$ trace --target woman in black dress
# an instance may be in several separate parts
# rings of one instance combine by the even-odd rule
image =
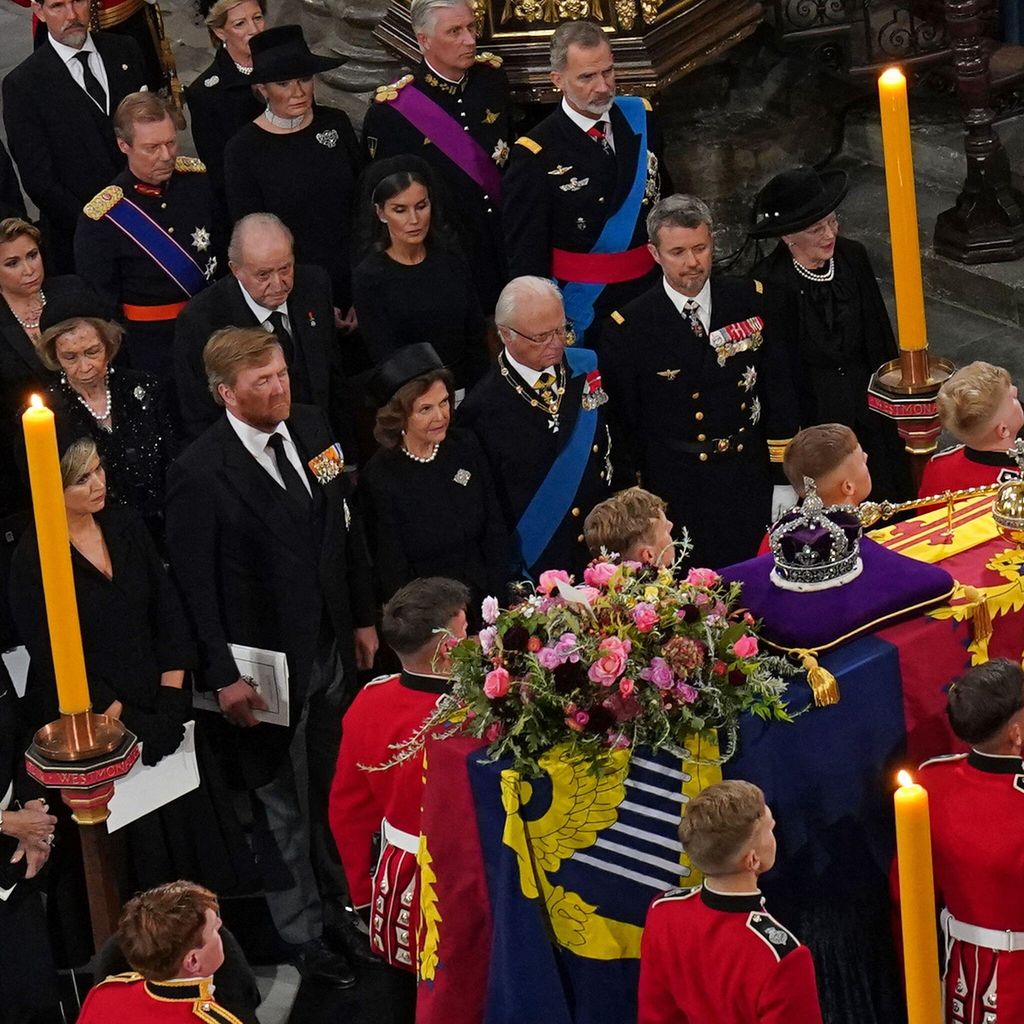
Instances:
[[[778,294],[778,316],[790,338],[790,358],[801,407],[801,426],[837,421],[853,429],[869,459],[873,498],[899,500],[914,496],[908,462],[895,423],[868,409],[867,388],[871,376],[884,362],[898,357],[898,348],[877,281],[863,244],[840,236],[837,209],[848,189],[847,174],[841,170],[818,172],[810,167],[798,167],[777,175],[761,190],[755,202],[753,237],[781,239],[773,252],[754,267],[753,276],[774,286]]]
[[[350,247],[355,189],[361,162],[360,149],[348,115],[337,109],[313,106],[313,75],[342,64],[341,59],[317,56],[308,50],[299,25],[284,25],[263,31],[249,42],[254,64],[250,79],[266,102],[266,110],[232,137],[225,150],[225,178],[230,216],[235,221],[250,213],[264,211],[276,214],[293,231],[296,262],[320,264],[331,277],[335,307],[341,311],[344,328],[352,328]]]
[[[226,222],[227,212],[224,185],[224,150],[227,142],[245,125],[259,115],[262,105],[249,85],[252,68],[250,40],[265,29],[265,4],[260,0],[218,0],[209,9],[205,22],[212,36],[220,43],[212,63],[184,90],[191,117],[191,127],[197,153],[206,165],[209,180]]]
[[[163,534],[164,483],[166,471],[177,452],[175,433],[160,383],[148,375],[112,365],[124,333],[118,325],[101,318],[101,310],[89,294],[72,294],[48,304],[43,316],[44,332],[37,349],[43,365],[60,373],[57,381],[48,388],[50,404],[71,435],[93,437],[105,466],[110,499],[138,510],[158,542]]]
[[[141,518],[133,510],[107,503],[105,476],[95,443],[86,436],[69,441],[61,429],[64,450],[61,471],[84,656],[93,709],[120,718],[142,743],[142,764],[153,765],[178,747],[184,735],[184,722],[193,717],[185,673],[195,666],[196,652],[181,602]],[[218,837],[218,824],[203,786],[124,827],[130,855],[131,887],[145,888],[184,876],[220,888],[233,886],[235,878]],[[30,671],[25,715],[34,729],[58,717],[56,692],[35,529],[30,527],[22,537],[13,557],[10,587],[11,605],[20,635],[30,654]]]
[[[413,156],[401,156],[374,163],[368,171],[363,204],[361,238],[372,239],[369,253],[353,272],[353,300],[362,336],[373,361],[379,365],[404,346],[420,342],[431,344],[454,378],[457,398],[485,372],[488,364],[484,321],[468,264],[455,250],[445,227],[431,170],[423,160]]]
[[[381,602],[387,601],[400,587],[418,577],[447,576],[470,586],[476,608],[488,593],[502,598],[511,574],[509,541],[485,456],[471,433],[449,429],[453,401],[451,377],[430,345],[421,344],[404,347],[378,369],[370,386],[380,404],[374,435],[382,447],[366,464],[359,483],[367,506]]]

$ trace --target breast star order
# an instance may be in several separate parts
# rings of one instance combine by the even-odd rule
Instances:
[[[204,226],[197,226],[191,236],[191,244],[197,251],[202,252],[206,251],[209,247],[211,241],[209,232]]]

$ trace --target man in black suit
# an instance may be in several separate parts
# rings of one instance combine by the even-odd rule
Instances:
[[[266,898],[278,932],[292,946],[299,971],[347,987],[354,979],[348,964],[323,944],[323,907],[313,867],[310,831],[326,826],[326,787],[321,807],[311,784],[320,771],[330,780],[337,751],[315,751],[311,733],[331,715],[340,730],[340,700],[343,678],[354,682],[356,669],[370,667],[377,647],[372,577],[360,521],[348,504],[326,419],[317,408],[291,404],[287,364],[278,339],[260,328],[227,328],[214,335],[203,354],[210,384],[226,411],[173,465],[168,475],[167,542],[172,565],[199,639],[200,659],[197,688],[216,691],[222,718],[207,716],[229,780],[252,795],[261,863],[268,871]],[[252,713],[263,705],[262,698],[240,672],[228,645],[233,643],[281,652],[287,656],[291,725],[258,724]],[[292,883],[282,889],[282,876]]]
[[[89,32],[89,0],[44,0],[32,4],[33,11],[47,29],[49,39],[5,77],[2,88],[4,121],[10,148],[27,194],[39,208],[48,238],[47,267],[51,274],[73,272],[73,233],[84,203],[123,169],[125,161],[115,142],[111,117],[119,102],[128,94],[145,87],[146,71],[142,54],[134,40],[121,36]]]
[[[175,322],[174,371],[184,427],[189,437],[196,437],[222,415],[210,392],[203,363],[203,350],[212,333],[226,326],[260,326],[278,336],[288,364],[292,398],[297,402],[319,406],[327,415],[334,430],[346,448],[353,434],[340,361],[329,277],[320,266],[294,264],[292,232],[272,213],[251,213],[236,223],[227,254],[231,273],[189,301]]]
[[[514,531],[517,563],[513,571],[535,577],[548,568],[579,573],[590,559],[583,538],[583,519],[592,507],[609,496],[613,489],[612,442],[602,406],[607,401],[593,351],[565,348],[567,328],[560,292],[550,280],[525,276],[511,281],[499,295],[494,318],[504,346],[495,366],[469,393],[459,410],[459,423],[476,434],[487,456],[510,534]]]
[[[505,177],[503,217],[510,274],[552,277],[563,287],[567,315],[581,341],[591,346],[600,334],[600,322],[608,312],[640,294],[656,280],[655,266],[645,246],[644,220],[649,208],[670,185],[661,160],[662,144],[649,101],[634,97],[616,98],[614,58],[604,30],[592,22],[564,22],[551,36],[551,81],[563,95],[562,103],[527,135],[515,140]]]
[[[716,568],[755,556],[767,525],[781,509],[797,502],[782,473],[782,452],[800,424],[784,345],[778,333],[786,327],[772,318],[760,281],[711,276],[713,246],[711,213],[705,203],[695,197],[675,195],[658,202],[647,219],[651,251],[662,270],[664,280],[611,316],[599,348],[608,391],[628,454],[643,486],[668,502],[668,518],[686,528],[693,543],[691,562]]]

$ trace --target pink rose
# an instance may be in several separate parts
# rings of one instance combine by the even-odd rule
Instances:
[[[600,591],[594,587],[585,585],[577,588],[578,592],[586,601],[589,605],[593,605],[596,600],[600,597]]]
[[[623,698],[628,697],[634,692],[635,682],[633,679],[624,677],[619,682],[618,690]]]
[[[675,691],[682,700],[688,704],[692,704],[697,700],[698,694],[697,690],[683,681],[679,681],[675,687]]]
[[[656,608],[652,603],[642,602],[636,605],[632,612],[632,618],[640,633],[645,633],[649,632],[657,625],[659,618],[658,612]]]
[[[721,580],[719,574],[712,570],[707,568],[692,568],[688,571],[686,582],[691,585],[709,588],[717,585]]]
[[[492,596],[488,596],[484,598],[481,607],[482,620],[489,625],[495,623],[500,610],[498,600]]]
[[[719,676],[725,675],[728,671],[728,667],[726,663],[720,659],[717,659],[713,662],[712,669],[713,674]]]
[[[565,717],[565,724],[571,729],[576,732],[582,732],[589,719],[589,715],[584,711],[579,711]]]
[[[541,573],[538,581],[537,588],[538,592],[542,594],[548,594],[552,593],[556,585],[561,582],[568,584],[571,582],[569,574],[563,570],[548,570]]]
[[[484,738],[491,744],[503,736],[503,725],[499,722],[492,722],[487,728],[484,733]]]
[[[540,665],[545,669],[550,671],[562,664],[565,660],[556,649],[549,647],[543,647],[537,654],[537,659]]]
[[[672,687],[674,682],[674,674],[666,661],[660,657],[654,657],[647,668],[640,673],[641,678],[652,683],[660,690],[666,690]]]
[[[618,566],[612,562],[598,561],[587,567],[584,572],[584,582],[590,586],[600,589],[604,589],[618,570]]]
[[[555,650],[564,661],[567,660],[574,663],[579,662],[579,654],[577,648],[577,636],[569,631],[561,635],[555,645]]]
[[[486,654],[490,653],[494,645],[497,631],[497,627],[492,625],[481,630],[478,637],[482,652]]]
[[[743,658],[747,658],[755,656],[758,652],[758,643],[757,638],[751,635],[743,635],[732,646],[733,653],[738,657]]]
[[[624,733],[618,732],[609,734],[609,747],[614,750],[628,748],[631,744],[630,740]]]
[[[502,697],[507,694],[509,689],[510,679],[508,671],[503,668],[495,668],[486,675],[483,688],[485,695],[490,699],[494,699]]]
[[[605,637],[598,646],[599,658],[589,667],[588,676],[591,680],[604,686],[611,686],[624,671],[632,643],[628,640],[621,640],[615,637]]]
[[[699,592],[693,595],[693,603],[699,608],[703,607],[711,603],[711,599],[708,595],[701,592]]]

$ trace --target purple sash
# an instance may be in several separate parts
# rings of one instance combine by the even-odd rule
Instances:
[[[390,106],[401,114],[434,145],[481,187],[484,193],[496,203],[500,203],[502,186],[500,172],[491,158],[463,127],[434,101],[417,88],[415,84],[410,84],[399,91],[397,99],[391,101]]]

